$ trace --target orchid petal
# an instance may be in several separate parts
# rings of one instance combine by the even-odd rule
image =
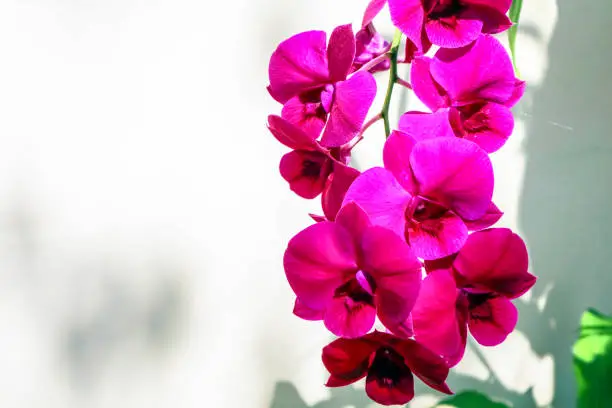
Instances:
[[[469,328],[472,335],[479,344],[486,346],[494,346],[503,342],[506,338],[515,328],[518,318],[518,311],[511,301],[505,298],[500,296],[488,300],[474,307],[470,306],[470,313],[468,323]]]
[[[346,229],[354,239],[356,247],[359,248],[365,231],[372,225],[366,213],[359,205],[354,202],[347,202],[340,210],[336,218],[336,223]]]
[[[429,274],[435,271],[441,270],[450,273],[452,276],[453,272],[452,265],[455,258],[456,258],[456,254],[454,254],[446,257],[433,260],[424,260],[423,264],[425,268],[426,273]]]
[[[386,327],[387,331],[392,334],[402,338],[408,339],[414,337],[414,333],[412,320],[412,316],[410,316],[404,321],[399,324],[395,325],[391,328]]]
[[[326,218],[333,221],[339,211],[346,193],[348,189],[353,182],[360,174],[358,170],[344,165],[338,162],[334,162],[333,166],[333,170],[322,193],[322,208]]]
[[[375,282],[375,302],[378,315],[382,323],[389,328],[403,323],[408,317],[416,301],[421,283],[422,270],[421,263],[413,254],[406,242],[397,235],[384,228],[375,226],[365,230],[362,241],[362,269],[368,273]]]
[[[459,251],[465,242],[468,236],[468,230],[463,220],[451,211],[445,211],[440,215],[417,222],[410,222],[406,234],[406,238],[412,249],[417,256],[427,260],[431,260],[445,257]]]
[[[344,204],[353,201],[361,207],[368,215],[373,225],[378,225],[391,230],[400,236],[404,237],[405,219],[405,210],[411,198],[410,194],[401,187],[391,172],[383,168],[375,167],[364,172],[352,183],[348,190],[344,199]]]
[[[293,237],[290,241],[284,255],[284,269],[290,286],[307,308],[322,310],[332,298],[337,288],[341,286],[348,278],[358,270],[356,262],[357,253],[350,235],[345,229],[335,223],[324,221],[310,226]]]
[[[268,127],[271,132],[279,142],[292,149],[311,150],[316,150],[316,146],[315,137],[306,133],[288,121],[276,115],[268,115]]]
[[[411,136],[399,131],[393,131],[385,143],[383,150],[383,159],[385,168],[391,172],[399,183],[406,191],[411,192],[416,191],[417,187],[415,183],[414,177],[410,168],[410,155],[416,142]]]
[[[281,175],[290,185],[290,189],[302,198],[311,199],[316,197],[322,192],[329,173],[329,159],[324,153],[301,150],[294,150],[284,155],[280,162],[279,168]]]
[[[336,336],[347,338],[357,338],[366,334],[374,325],[376,314],[376,310],[372,305],[352,299],[349,295],[334,297],[332,301],[326,306],[324,317],[324,322],[327,329]]]
[[[303,304],[298,298],[296,298],[293,311],[294,315],[301,318],[305,320],[309,320],[314,321],[323,320],[324,310],[312,309]]]
[[[362,21],[362,28],[368,25],[380,12],[383,8],[387,1],[388,0],[370,0],[370,1],[364,13]]]
[[[403,32],[407,37],[411,41],[419,47],[419,50],[423,50],[422,37],[422,32],[425,15],[422,2],[421,0],[388,0],[391,17],[393,24]]]
[[[502,13],[507,13],[512,4],[512,0],[463,0],[464,3],[470,6],[482,6],[491,8],[498,11]]]
[[[406,363],[414,375],[415,375],[431,388],[446,394],[453,394],[445,382],[449,372],[449,369],[442,358],[418,342],[413,340],[402,341],[402,342],[396,346],[396,350],[403,356]]]
[[[326,53],[326,33],[322,31],[307,31],[295,35],[280,43],[270,58],[269,75],[270,85],[268,89],[273,98],[283,104],[293,97],[302,92],[327,83],[329,75]]]
[[[431,75],[440,86],[447,91],[455,106],[459,106],[484,100],[503,104],[511,98],[515,89],[515,79],[513,66],[507,52],[499,41],[490,35],[481,35],[471,46],[455,49],[441,48],[436,54],[431,64]]]
[[[474,287],[488,290],[512,298],[519,297],[535,284],[536,278],[528,272],[528,256],[526,247],[522,239],[508,228],[496,228],[472,233],[453,263],[454,269]]]
[[[472,142],[456,138],[437,138],[422,141],[416,144],[412,151],[411,158],[411,165],[414,175],[420,186],[420,195],[437,200],[462,218],[471,220],[480,218],[486,212],[492,197],[494,180],[492,164],[487,154],[478,146]]]
[[[319,222],[328,221],[326,217],[324,216],[319,215],[311,213],[308,214],[312,220],[318,223]]]
[[[398,377],[392,384],[387,383],[386,378],[381,378],[378,372],[371,369],[367,374],[365,390],[368,397],[379,404],[386,405],[402,405],[408,403],[414,396],[414,380],[409,368],[401,363],[393,367],[394,375]],[[379,360],[381,365],[386,362]],[[374,364],[377,362],[375,357]]]
[[[322,356],[322,360],[325,367],[331,375],[326,385],[329,387],[335,387],[347,385],[356,381],[366,376],[370,356],[378,349],[379,344],[370,340],[368,335],[364,338],[352,339],[339,338],[329,344],[323,348]]]
[[[373,76],[368,72],[362,71],[354,74],[347,80],[336,84],[335,94],[329,118],[321,139],[321,144],[327,147],[338,147],[348,142],[358,135],[368,112],[376,94],[376,82]]]
[[[502,32],[510,28],[513,24],[509,17],[507,15],[507,10],[505,11],[492,7],[492,5],[487,4],[482,6],[475,6],[471,7],[474,14],[478,16],[477,18],[483,22],[482,32],[485,33],[494,34]]]
[[[300,96],[297,96],[292,98],[284,104],[281,113],[282,118],[292,124],[313,139],[317,139],[324,127],[327,115],[319,102],[304,101]]]
[[[351,378],[353,377],[344,378],[332,375],[330,375],[330,376],[325,384],[325,386],[334,388],[335,387],[343,387],[351,384],[357,381],[362,378],[366,375],[366,372],[364,371],[362,376],[356,379]]]
[[[413,111],[407,112],[400,117],[398,129],[407,134],[417,141],[439,137],[454,137],[455,135],[449,121],[449,109],[441,109],[433,113],[415,112]]]
[[[351,24],[346,24],[335,28],[331,34],[327,50],[327,55],[329,70],[329,78],[331,83],[345,80],[349,72],[355,56],[355,38]]]
[[[406,39],[406,41],[404,51],[405,54],[404,58],[404,62],[407,63],[412,63],[416,56],[420,55],[418,46],[413,42],[409,39]],[[426,51],[421,52],[424,54]]]
[[[357,70],[367,63],[389,51],[391,44],[378,32],[376,30],[372,23],[370,23],[356,33],[355,37],[356,43],[356,53],[352,69],[356,71]],[[373,67],[369,68],[369,72],[374,73],[374,72],[388,70],[390,67],[390,62],[388,58],[382,61]]]
[[[512,108],[522,97],[525,91],[526,87],[526,82],[518,79],[515,79],[515,83],[513,92],[511,96],[505,103],[506,107]]]
[[[471,221],[464,220],[465,223],[469,231],[476,231],[484,229],[489,227],[493,225],[502,217],[504,213],[491,201],[487,210],[483,216],[475,220]]]
[[[463,138],[474,142],[488,153],[493,153],[502,147],[512,133],[514,126],[514,118],[512,113],[506,106],[495,103],[487,103],[483,104],[471,105],[460,110],[458,127],[460,128]]]
[[[429,39],[434,44],[446,48],[456,48],[468,45],[478,38],[482,31],[483,23],[469,7],[461,12],[448,18],[453,20],[450,25],[446,18],[434,19],[428,19],[425,25],[425,30]]]
[[[456,315],[456,304],[458,292],[453,277],[449,272],[442,270],[432,272],[423,279],[420,293],[412,312],[413,329],[415,334],[415,339],[437,354],[444,356],[454,356],[460,349],[465,347],[462,341],[459,324]]]
[[[428,57],[418,57],[413,60],[411,66],[410,81],[416,95],[430,110],[435,111],[441,108],[450,106],[446,91],[435,81],[431,74],[431,66],[432,60]]]
[[[462,345],[455,354],[446,356],[445,359],[449,367],[453,367],[461,361],[465,353],[467,341],[468,323],[468,303],[467,296],[461,292],[457,299],[456,314],[460,335]]]

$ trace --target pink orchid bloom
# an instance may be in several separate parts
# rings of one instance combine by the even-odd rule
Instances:
[[[404,62],[409,63],[417,56],[425,53],[431,48],[431,44],[425,35],[419,41],[415,42],[408,38],[406,40]],[[362,23],[362,28],[372,24],[373,19],[381,12],[388,0],[371,0],[368,5],[364,13]]]
[[[418,45],[419,49],[426,49],[431,44],[437,45],[443,48],[456,48],[465,46],[476,40],[481,33],[497,33],[507,29],[513,24],[506,15],[511,5],[511,0],[388,0],[392,21],[412,42]]]
[[[339,387],[348,385],[366,377],[365,391],[372,400],[383,405],[402,405],[408,403],[414,396],[414,374],[430,387],[445,394],[453,394],[446,383],[449,370],[444,361],[438,356],[414,340],[408,339],[401,339],[386,333],[376,331],[362,337],[353,339],[340,338],[327,345],[323,350],[322,357],[323,363],[330,374],[326,387]]]
[[[447,116],[448,110],[440,110],[433,113],[414,112],[414,111],[405,113],[400,119],[399,126],[399,130],[417,141],[442,137],[455,137]],[[470,232],[487,228],[493,225],[503,216],[503,212],[491,201],[487,210],[483,216],[475,220],[469,220],[463,219]]]
[[[376,94],[376,82],[369,72],[357,72],[348,77],[355,57],[355,39],[350,24],[337,27],[331,34],[329,44],[326,46],[326,33],[322,31],[308,31],[295,35],[281,43],[271,56],[269,67],[269,92],[273,98],[284,105],[280,116],[301,128],[306,133],[318,138],[322,131],[321,144],[326,147],[340,147],[358,135]]]
[[[426,263],[429,273],[423,282],[419,297],[411,315],[411,321],[415,338],[433,351],[445,357],[450,366],[457,364],[462,358],[465,348],[468,329],[478,343],[485,346],[499,345],[515,328],[519,314],[510,300],[522,295],[535,284],[536,278],[528,272],[528,257],[525,245],[521,238],[508,229],[496,228],[473,233],[459,253],[440,261],[436,264]]]
[[[354,201],[367,213],[373,224],[382,226],[403,237],[418,257],[428,260],[441,258],[457,252],[463,245],[468,235],[467,222],[480,220],[490,209],[494,183],[492,166],[488,156],[476,143],[456,138],[435,138],[418,142],[402,132],[394,131],[385,144],[383,154],[385,168],[376,167],[362,173],[352,184],[345,195],[344,202]]]
[[[356,53],[353,64],[352,71],[357,71],[365,64],[389,51],[391,45],[381,34],[377,32],[373,24],[369,23],[356,33]],[[388,70],[390,67],[390,61],[387,59],[369,69],[369,72],[375,72]]]
[[[324,320],[325,326],[336,335],[349,338],[360,337],[372,329],[377,314],[383,324],[395,326],[407,319],[417,297],[421,281],[422,266],[405,242],[390,231],[370,224],[367,216],[358,205],[349,202],[339,211],[335,222],[323,221],[310,226],[296,235],[289,243],[284,256],[284,267],[288,281],[297,297],[294,313],[307,320]]]
[[[326,218],[332,221],[339,210],[345,194],[349,186],[360,173],[355,169],[347,166],[350,151],[349,147],[344,147],[329,149],[322,147],[313,136],[306,133],[281,117],[271,114],[268,118],[268,128],[278,141],[293,150],[282,157],[279,168],[281,175],[290,185],[290,189],[303,198],[312,199],[322,193],[322,207]]]
[[[510,108],[518,101],[524,92],[525,83],[516,78],[509,56],[499,41],[488,35],[482,35],[470,46],[458,49],[440,49],[433,58],[423,57],[416,58],[411,67],[411,82],[415,93],[435,114],[431,116],[421,113],[410,112],[403,115],[400,121],[399,129],[408,133],[424,125],[431,127],[436,126],[438,130],[436,134],[420,132],[420,137],[450,136],[454,135],[473,141],[490,153],[501,148],[513,131],[514,121]]]

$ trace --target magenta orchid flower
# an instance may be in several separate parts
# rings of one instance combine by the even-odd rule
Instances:
[[[414,340],[408,339],[401,339],[386,333],[376,331],[362,337],[353,339],[340,338],[330,343],[323,349],[322,358],[324,364],[330,375],[326,385],[330,387],[339,387],[348,385],[366,377],[366,383],[365,390],[368,396],[377,403],[385,405],[400,405],[408,403],[414,396],[414,374],[430,387],[445,394],[453,394],[445,382],[448,375],[449,369],[441,358]]]
[[[413,62],[411,70],[411,81],[415,94],[437,115],[430,117],[425,114],[410,112],[401,117],[399,129],[410,133],[409,129],[419,128],[424,123],[431,127],[434,122],[441,130],[437,135],[447,136],[453,135],[473,141],[490,153],[499,149],[506,141],[513,131],[514,121],[510,108],[518,101],[524,92],[525,83],[515,77],[512,63],[501,43],[492,36],[482,35],[470,46],[458,49],[440,49],[433,58],[419,57]],[[419,132],[424,137],[434,137],[430,134]]]
[[[355,201],[367,213],[373,224],[387,228],[405,239],[417,256],[426,260],[442,258],[460,250],[469,235],[466,222],[480,220],[490,208],[493,189],[493,169],[488,155],[476,143],[456,138],[436,138],[415,142],[410,136],[395,130],[386,142],[383,153],[384,168],[376,167],[362,173],[350,186],[345,196],[345,202]]]
[[[408,112],[401,117],[399,123],[399,130],[417,141],[442,137],[455,137],[454,133],[448,119],[448,110],[440,110],[434,113],[412,112]],[[484,215],[476,220],[471,220],[463,219],[469,231],[475,231],[487,228],[493,225],[503,216],[503,213],[492,201]]]
[[[506,15],[511,5],[511,0],[388,0],[391,18],[395,26],[399,28],[413,43],[419,45],[419,49],[426,49],[431,44],[437,45],[443,48],[456,48],[465,46],[476,40],[481,33],[497,33],[507,29],[513,24]]]
[[[425,53],[431,48],[431,43],[426,37],[422,37],[416,42],[409,38],[406,39],[404,63],[409,63],[417,56]],[[372,24],[373,19],[381,12],[388,0],[371,0],[368,5],[364,13],[362,21],[362,28]]]
[[[435,263],[426,263],[429,273],[423,282],[419,297],[411,315],[411,322],[415,338],[433,351],[445,357],[451,367],[459,362],[464,353],[468,329],[478,343],[485,346],[499,345],[515,328],[519,314],[510,300],[521,296],[535,284],[536,278],[528,272],[528,257],[525,245],[519,236],[504,228],[496,228],[472,233],[458,254]]]
[[[271,114],[268,118],[268,128],[278,141],[293,150],[282,157],[279,168],[281,175],[289,184],[291,190],[301,197],[308,199],[314,198],[322,193],[322,208],[327,219],[333,220],[339,209],[345,194],[349,186],[360,173],[347,165],[350,154],[350,148],[344,147],[329,149],[322,147],[316,139],[280,117]]]
[[[391,44],[377,31],[372,23],[369,23],[357,32],[355,36],[356,42],[356,52],[353,64],[352,71],[357,71],[367,63],[389,51]],[[390,66],[390,62],[387,58],[369,69],[369,72],[375,72],[388,70]]]
[[[405,242],[392,232],[380,227],[371,225],[367,216],[357,204],[349,203],[340,210],[335,222],[323,221],[312,225],[299,233],[290,241],[284,256],[284,267],[288,281],[297,297],[294,313],[307,320],[323,320],[326,327],[335,335],[350,338],[362,336],[372,329],[377,314],[383,325],[397,326],[407,319],[417,297],[421,281],[422,266]]]
[[[268,90],[273,98],[284,105],[280,116],[301,128],[306,133],[318,138],[322,131],[321,144],[326,147],[340,147],[358,135],[376,94],[376,83],[372,75],[366,71],[357,72],[349,76],[354,60],[356,49],[355,38],[350,24],[337,27],[331,34],[329,44],[326,46],[326,33],[322,31],[309,31],[298,34],[282,42],[271,56],[269,67],[269,83]]]

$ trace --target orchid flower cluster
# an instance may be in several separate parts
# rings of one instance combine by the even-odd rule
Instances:
[[[315,222],[291,239],[283,257],[286,277],[296,297],[293,313],[304,320],[320,321],[338,338],[323,348],[321,360],[330,374],[326,386],[342,387],[366,377],[365,391],[371,399],[383,405],[404,404],[414,397],[413,374],[437,391],[452,394],[446,383],[448,371],[463,358],[468,332],[483,346],[499,345],[515,328],[518,316],[512,301],[530,289],[537,279],[528,272],[528,254],[523,240],[509,229],[492,227],[504,213],[492,202],[494,175],[489,155],[502,147],[513,131],[514,121],[510,108],[521,98],[526,84],[516,78],[509,55],[494,35],[512,26],[507,14],[512,0],[372,0],[366,9],[361,28],[354,34],[351,24],[335,27],[328,40],[325,31],[301,32],[280,43],[270,58],[268,92],[282,106],[281,114],[268,116],[268,127],[274,137],[291,150],[280,159],[280,173],[294,193],[309,200],[321,196],[322,215],[310,215]],[[382,154],[384,165],[361,172],[350,166],[352,149],[363,139],[365,130],[378,120],[383,120],[387,137]],[[394,85],[409,87],[430,112],[406,111],[392,131],[388,113]],[[386,5],[397,31],[391,44],[376,31],[372,21]],[[378,90],[374,75],[389,71],[389,83],[381,112],[366,120]],[[409,80],[399,77],[397,64],[411,64]]]

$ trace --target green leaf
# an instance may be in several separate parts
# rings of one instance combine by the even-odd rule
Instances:
[[[604,315],[593,309],[588,309],[581,318],[579,338],[573,346],[574,370],[578,385],[578,408],[589,408],[601,406],[608,406],[612,400],[612,361],[612,318]]]
[[[516,63],[516,59],[515,46],[519,20],[522,7],[522,0],[513,0],[511,7],[509,11],[509,17],[514,24],[508,31],[508,37],[510,50],[511,52],[512,60],[516,73],[520,76]]]
[[[509,408],[508,406],[502,403],[496,402],[490,399],[485,395],[475,391],[465,391],[441,401],[436,406],[436,407],[474,408]]]

